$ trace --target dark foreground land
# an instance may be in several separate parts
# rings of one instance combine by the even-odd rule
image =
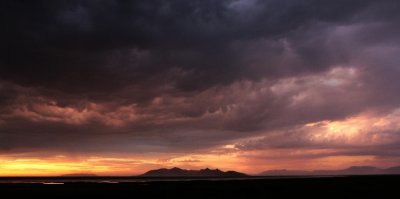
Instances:
[[[4,178],[0,186],[0,198],[15,198],[19,197],[30,198],[102,198],[398,198],[400,193],[400,175],[397,176],[360,176],[338,177],[307,177],[285,178],[257,178],[235,179],[190,179],[175,179],[171,181],[156,180],[130,181],[121,181],[118,183],[100,183],[84,181],[66,182],[63,184],[52,184],[28,183],[29,180],[23,183],[19,182],[9,183]]]

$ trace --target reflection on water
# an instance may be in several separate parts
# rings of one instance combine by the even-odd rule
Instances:
[[[120,182],[115,181],[101,181],[98,183],[105,183],[116,184]]]
[[[59,182],[44,182],[41,184],[50,185],[58,185],[63,184],[65,183]]]

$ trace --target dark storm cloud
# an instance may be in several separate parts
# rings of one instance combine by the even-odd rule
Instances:
[[[307,0],[267,1],[246,0],[236,1],[178,1],[6,1],[1,4],[5,30],[0,33],[2,42],[0,66],[0,138],[6,142],[0,142],[0,148],[4,151],[38,149],[79,150],[164,151],[195,150],[226,144],[231,141],[263,134],[270,131],[296,128],[300,125],[325,120],[339,120],[371,109],[384,112],[399,107],[399,54],[398,24],[400,20],[397,1],[340,0],[336,1]],[[288,145],[301,146],[315,143],[301,142],[304,134],[291,131],[294,140],[301,140]]]
[[[246,62],[240,61],[241,51],[231,48],[232,42],[243,41],[255,41],[261,38],[272,39],[284,37],[287,33],[317,22],[342,23],[352,19],[356,13],[369,5],[367,1],[354,1],[350,4],[346,1],[256,1],[210,1],[205,1],[41,1],[37,2],[15,1],[4,3],[2,12],[6,21],[6,29],[2,34],[3,42],[8,45],[3,53],[1,77],[24,84],[43,86],[73,92],[108,91],[121,88],[129,84],[141,84],[155,75],[177,68],[190,72],[187,76],[175,79],[180,89],[190,90],[204,88],[220,83],[225,84],[241,78],[260,78],[266,75],[277,75],[279,69],[271,63],[258,63],[258,68],[246,69]],[[266,50],[272,54],[279,53],[281,47],[268,46]],[[327,67],[325,62],[319,67]]]

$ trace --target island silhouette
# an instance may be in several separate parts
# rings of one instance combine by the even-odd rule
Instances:
[[[246,177],[249,175],[235,171],[222,171],[218,169],[209,169],[209,168],[197,170],[191,170],[183,169],[176,167],[170,169],[164,168],[153,170],[148,171],[140,176],[147,177]]]

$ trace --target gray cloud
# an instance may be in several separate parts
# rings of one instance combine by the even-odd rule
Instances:
[[[307,123],[329,120],[340,120],[370,111],[386,114],[400,106],[399,85],[399,27],[398,2],[394,1],[279,1],[207,1],[76,1],[4,2],[2,13],[6,20],[6,31],[1,33],[2,42],[6,44],[1,50],[0,73],[0,138],[6,142],[0,142],[0,148],[3,152],[25,150],[96,151],[163,151],[179,152],[200,150],[278,131],[278,140],[267,137],[261,141],[277,146],[301,147],[316,144],[307,142],[308,133],[293,130]],[[328,142],[314,146],[323,148]]]

